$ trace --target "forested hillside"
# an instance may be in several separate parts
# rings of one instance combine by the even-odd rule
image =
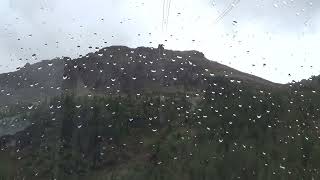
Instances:
[[[154,54],[162,51],[144,50],[152,53],[131,58],[142,64],[131,66],[125,58],[103,59],[104,54],[75,60],[66,60],[61,83],[61,94],[44,98],[40,101],[25,101],[5,106],[1,112],[0,117],[2,126],[7,128],[25,124],[24,128],[13,129],[14,133],[2,135],[0,145],[0,179],[42,180],[47,179],[94,180],[124,180],[128,179],[169,180],[192,180],[196,179],[209,180],[215,179],[276,180],[290,179],[295,180],[308,179],[319,179],[320,159],[319,123],[320,89],[317,83],[317,77],[300,82],[283,85],[275,84],[228,68],[221,70],[222,66],[215,66],[206,61],[190,56],[185,52],[179,52],[181,56],[175,61],[173,57],[178,57],[169,53]],[[155,61],[148,61],[148,57]],[[169,62],[174,64],[169,66]]]

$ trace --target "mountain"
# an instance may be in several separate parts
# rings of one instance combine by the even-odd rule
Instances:
[[[0,179],[58,179],[85,180],[96,179],[165,180],[222,179],[270,180],[279,179],[319,179],[320,161],[319,123],[320,91],[318,77],[313,77],[308,80],[286,84],[277,84],[236,70],[206,59],[202,53],[195,51],[179,51],[165,50],[161,45],[158,49],[142,47],[134,49],[122,46],[112,46],[76,59],[64,58],[40,62],[32,65],[28,64],[17,71],[0,75],[0,86],[1,92],[0,131]]]
[[[134,49],[122,46],[112,46],[76,59],[65,58],[48,61],[42,61],[33,65],[27,64],[15,72],[0,74],[0,105],[23,103],[35,103],[49,97],[54,97],[61,94],[66,89],[71,89],[80,93],[115,93],[113,91],[119,90],[119,93],[134,93],[147,90],[168,91],[172,89],[179,91],[186,89],[200,89],[207,86],[206,80],[214,78],[221,78],[225,77],[231,80],[240,80],[245,84],[249,84],[256,87],[280,88],[284,85],[273,83],[255,76],[244,73],[210,60],[206,59],[202,53],[195,51],[173,51],[169,50],[141,47]]]

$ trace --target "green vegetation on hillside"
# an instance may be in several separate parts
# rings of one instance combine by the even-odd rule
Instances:
[[[33,125],[13,136],[5,136],[1,138],[1,146],[0,157],[5,157],[0,163],[0,179],[68,179],[139,180],[143,179],[154,180],[187,180],[196,179],[206,180],[219,179],[223,180],[236,179],[278,180],[290,179],[295,180],[319,178],[320,158],[320,146],[318,128],[320,98],[317,91],[299,86],[294,86],[286,92],[282,91],[271,91],[264,89],[259,90],[225,78],[213,78],[207,87],[199,92],[171,93],[153,93],[132,95],[106,96],[79,96],[66,94],[30,108],[13,108],[9,112],[16,112],[31,121]]]

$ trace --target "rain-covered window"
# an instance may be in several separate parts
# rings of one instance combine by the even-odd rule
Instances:
[[[316,0],[0,0],[0,180],[231,180],[235,179],[252,180],[320,180],[320,56],[318,48],[320,44],[320,2]]]

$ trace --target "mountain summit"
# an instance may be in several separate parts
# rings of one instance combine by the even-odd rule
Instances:
[[[66,90],[79,93],[120,94],[130,94],[145,91],[189,91],[202,89],[206,87],[211,79],[226,78],[236,82],[240,81],[245,84],[249,84],[255,87],[280,88],[283,85],[273,83],[255,76],[244,73],[210,60],[206,59],[202,53],[195,51],[178,51],[166,50],[162,48],[153,48],[139,47],[134,49],[123,46],[111,46],[100,50],[77,59],[63,58],[43,61],[31,65],[27,64],[15,72],[0,74],[0,104],[4,105],[22,103],[35,103],[49,97],[53,97],[59,95]]]

